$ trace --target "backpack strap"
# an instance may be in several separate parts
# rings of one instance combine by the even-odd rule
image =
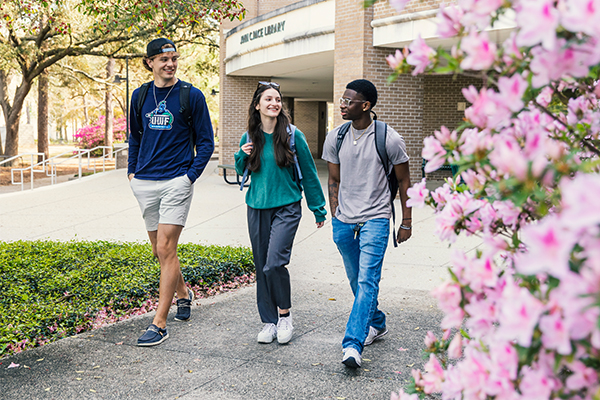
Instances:
[[[245,188],[245,183],[248,177],[249,171],[249,169],[247,165],[246,166],[241,180],[240,187],[240,191],[243,191],[244,186]],[[249,137],[249,133],[247,131],[246,134],[246,143],[251,143],[251,141]]]
[[[296,126],[290,124],[287,129],[289,136],[289,141],[290,149],[293,153],[294,169],[294,179],[302,190],[302,180],[303,178],[299,164],[296,151],[295,140],[295,136]]]
[[[193,125],[193,118],[191,110],[190,101],[190,95],[191,89],[193,85],[189,83],[184,81],[180,81],[181,83],[179,94],[179,98],[180,106],[179,112],[189,129],[190,143],[192,151],[192,155],[194,155],[195,145],[195,131]]]
[[[143,134],[143,128],[142,109],[149,89],[152,82],[147,82],[142,84],[139,89],[137,103],[135,104],[136,120],[138,124],[139,132],[140,136],[144,135]]]
[[[398,188],[393,165],[391,169],[389,165],[389,160],[386,147],[387,131],[387,124],[381,121],[375,120],[375,125],[374,129],[375,133],[375,138],[376,150],[382,163],[391,194],[390,202],[391,206],[393,225],[392,234],[394,247],[398,247],[395,231],[395,207],[394,202]]]
[[[351,122],[347,122],[340,127],[337,134],[336,150],[336,154],[337,154],[339,158],[339,152],[341,148],[341,146],[345,136],[350,128]]]

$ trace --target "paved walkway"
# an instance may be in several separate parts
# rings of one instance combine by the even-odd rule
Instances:
[[[340,257],[331,239],[331,223],[317,230],[312,215],[304,204],[304,216],[296,238],[291,264],[294,337],[288,345],[259,345],[255,339],[261,325],[256,308],[254,286],[196,302],[190,322],[169,322],[169,340],[155,348],[138,348],[135,341],[152,319],[152,313],[0,360],[0,398],[5,399],[232,399],[386,399],[409,379],[411,369],[422,366],[421,348],[426,330],[439,331],[440,314],[428,292],[445,276],[450,249],[433,235],[434,217],[430,210],[413,210],[414,237],[398,248],[388,247],[381,285],[380,306],[388,316],[389,335],[365,349],[362,369],[350,371],[341,364],[341,341],[352,300]],[[137,204],[129,189],[124,170],[116,170],[53,186],[16,193],[0,194],[0,240],[90,240],[145,241],[146,234]],[[211,161],[202,177],[198,181],[188,222],[180,241],[209,244],[249,246],[243,193],[235,185],[227,185],[218,174],[217,161]],[[461,239],[452,247],[471,251],[480,243],[474,239]],[[325,165],[318,163],[322,184],[326,187]],[[21,364],[20,368],[6,369],[11,362]]]

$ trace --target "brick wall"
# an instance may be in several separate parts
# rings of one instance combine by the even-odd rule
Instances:
[[[462,93],[462,89],[472,85],[478,88],[482,88],[482,80],[474,78],[462,76],[436,75],[429,75],[424,78],[423,111],[423,139],[428,136],[433,135],[435,130],[439,130],[441,126],[445,126],[452,131],[459,126],[463,121],[464,115],[464,111],[457,110],[457,103],[466,101]],[[438,180],[451,175],[449,171],[436,171],[426,175],[429,180]],[[421,156],[419,152],[419,166],[421,166]],[[469,103],[465,104],[468,108]]]
[[[313,101],[297,101],[296,99],[294,108],[295,112],[294,119],[294,123],[305,135],[313,157],[321,156],[316,152],[318,151],[319,109],[319,102]]]
[[[359,3],[353,0],[336,0],[336,28],[335,51],[334,94],[334,102],[341,96],[345,89],[345,85],[352,80],[362,78],[370,80],[378,88],[378,102],[374,109],[379,119],[386,122],[404,136],[407,147],[407,152],[413,161],[418,158],[419,162],[410,162],[411,177],[413,181],[420,177],[420,156],[422,147],[423,93],[423,77],[402,76],[392,84],[387,84],[387,78],[392,72],[385,60],[385,56],[391,53],[392,49],[373,48],[372,43],[373,30],[370,24],[373,18],[374,8],[362,9]],[[334,123],[336,126],[343,122],[335,103]]]

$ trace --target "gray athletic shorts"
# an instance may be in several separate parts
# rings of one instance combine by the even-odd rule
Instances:
[[[133,178],[130,182],[131,189],[139,204],[146,227],[147,231],[158,231],[158,224],[166,224],[184,226],[188,215],[193,195],[193,185],[187,175],[184,175],[173,179],[156,181],[154,180],[144,180]]]

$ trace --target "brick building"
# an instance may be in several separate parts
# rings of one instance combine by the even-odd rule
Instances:
[[[435,19],[440,1],[430,0],[411,3],[400,15],[384,0],[377,2],[374,7],[363,9],[361,0],[245,0],[247,15],[244,21],[224,22],[221,28],[220,43],[221,72],[219,138],[221,146],[220,163],[232,164],[241,134],[245,131],[248,107],[259,80],[274,81],[280,84],[283,96],[295,124],[306,135],[314,157],[319,158],[328,128],[342,123],[338,103],[347,83],[354,79],[363,78],[371,81],[378,87],[379,99],[374,109],[380,120],[387,122],[404,136],[411,161],[411,177],[413,182],[421,179],[421,154],[423,139],[444,124],[452,129],[461,123],[466,103],[460,89],[472,84],[480,88],[482,80],[464,76],[418,76],[404,75],[391,84],[386,83],[391,71],[384,57],[405,46],[420,35],[432,47],[442,46],[449,49],[454,43],[436,36]],[[502,41],[514,26],[508,21],[490,32],[490,36]]]

